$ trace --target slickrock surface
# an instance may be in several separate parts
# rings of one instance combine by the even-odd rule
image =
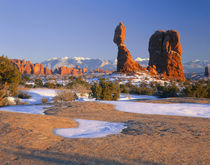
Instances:
[[[150,55],[149,66],[153,67],[155,64],[157,72],[160,73],[166,77],[170,79],[179,80],[185,81],[185,79],[183,71],[182,62],[181,64],[182,49],[180,41],[180,34],[175,30],[170,30],[166,31],[160,30],[154,33],[151,37],[149,43],[149,51]]]
[[[44,165],[49,164],[58,165],[63,164],[67,165],[82,164],[126,165],[168,165],[187,164],[196,165],[200,164],[205,165],[209,164],[210,146],[209,142],[210,134],[210,119],[185,117],[153,115],[146,115],[122,112],[114,110],[114,106],[95,102],[72,102],[70,103],[64,103],[50,108],[45,113],[49,115],[40,115],[22,114],[7,112],[0,112],[0,164],[10,164],[15,165],[23,164]],[[71,119],[84,119],[105,121],[114,122],[124,122],[127,126],[120,134],[112,135],[102,138],[77,139],[65,138],[53,135],[52,130],[55,128],[66,128],[75,127],[78,125]]]

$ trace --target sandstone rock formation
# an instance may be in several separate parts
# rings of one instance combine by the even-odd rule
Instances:
[[[153,68],[156,66],[156,69],[158,73],[160,73],[170,79],[179,80],[185,81],[182,64],[181,61],[182,50],[180,40],[180,34],[175,30],[170,30],[166,31],[160,30],[154,33],[151,37],[149,43],[149,51],[150,55],[149,66]]]
[[[67,75],[71,74],[71,73],[73,69],[74,68],[69,68],[65,66],[64,66],[57,68],[55,72],[55,73],[63,75]]]
[[[156,76],[157,74],[156,66],[155,65],[151,66],[149,65],[147,68],[147,69],[151,74]]]
[[[13,64],[17,66],[18,70],[23,74],[30,74],[49,75],[54,74],[67,75],[80,76],[84,73],[86,73],[88,72],[87,68],[80,68],[80,66],[78,65],[74,67],[76,68],[65,67],[67,66],[62,66],[58,68],[56,68],[56,70],[52,72],[50,68],[48,68],[44,67],[44,65],[39,63],[33,64],[29,61],[22,60],[16,59],[10,59],[10,60]]]
[[[16,59],[11,59],[10,61],[17,66],[18,69],[21,73],[26,74],[42,74],[40,75],[47,74],[52,74],[51,69],[47,68],[44,67],[44,65],[39,63],[33,64],[29,61],[22,60]]]
[[[116,27],[113,41],[114,41],[115,45],[116,43],[118,47],[117,67],[117,72],[126,73],[135,73],[135,72],[143,70],[143,69],[140,65],[140,64],[133,60],[131,55],[129,51],[124,43],[125,37],[125,28],[124,24],[120,22],[120,24]]]
[[[35,65],[34,63],[33,74],[39,74],[43,75],[44,73],[44,65],[39,63],[36,63]]]

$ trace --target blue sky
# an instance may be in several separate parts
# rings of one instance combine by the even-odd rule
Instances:
[[[164,30],[175,29],[179,31],[181,35],[181,43],[183,50],[183,61],[186,62],[195,59],[210,59],[210,1],[206,0],[196,1],[198,0],[106,0],[0,0],[0,53],[6,55],[10,58],[17,58],[29,60],[33,62],[39,62],[54,57],[74,56],[107,59],[115,59],[117,56],[117,48],[113,41],[114,30],[121,20],[126,26],[126,44],[131,53],[134,58],[138,57],[145,58],[149,58],[148,47],[149,37],[157,30],[163,29]]]

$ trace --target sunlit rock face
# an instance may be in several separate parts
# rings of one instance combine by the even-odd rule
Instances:
[[[185,81],[185,79],[183,71],[182,62],[181,64],[182,49],[180,41],[180,35],[178,31],[174,30],[162,31],[164,30],[159,30],[154,33],[150,38],[149,43],[149,51],[150,55],[149,66],[154,67],[155,66],[158,73],[162,74],[166,77],[170,79],[179,80]]]
[[[118,47],[117,67],[117,72],[126,73],[135,73],[135,72],[143,70],[143,69],[140,65],[140,64],[133,60],[131,55],[129,51],[124,43],[125,37],[125,28],[124,24],[120,22],[120,24],[116,27],[113,41]]]
[[[49,68],[45,68],[43,64],[38,63],[34,64],[31,63],[31,61],[27,61],[18,59],[10,59],[11,62],[16,65],[19,71],[24,74],[48,74],[46,75],[52,74],[51,69]]]

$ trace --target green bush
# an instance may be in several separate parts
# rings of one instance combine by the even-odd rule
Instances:
[[[181,92],[184,97],[190,97],[205,98],[210,98],[210,81],[197,81],[199,82],[185,84],[185,85],[184,89]]]
[[[121,92],[124,93],[136,94],[141,95],[154,95],[155,91],[156,93],[156,88],[150,87],[152,86],[146,86],[148,85],[144,83],[142,84],[138,87],[130,83],[128,83],[124,85],[119,86],[121,87]]]
[[[1,56],[0,57],[0,79],[1,89],[6,89],[8,86],[8,95],[11,96],[15,96],[17,93],[17,88],[21,80],[21,74],[15,65],[11,63],[9,59],[3,55]]]
[[[177,97],[179,92],[180,92],[179,88],[173,83],[172,84],[167,86],[157,85],[157,91],[156,95],[159,97],[163,98],[172,97]]]
[[[28,99],[32,97],[32,95],[29,95],[28,92],[24,91],[18,91],[17,97],[23,99]]]
[[[65,86],[70,89],[71,89],[73,85],[78,84],[80,84],[88,88],[89,88],[89,86],[88,82],[81,78],[82,77],[75,78],[77,77],[70,77],[69,79],[72,81],[66,85],[68,86]]]
[[[22,75],[21,78],[20,84],[23,85],[25,85],[26,81],[30,81],[30,77],[26,75]]]
[[[59,84],[52,83],[46,82],[48,83],[45,83],[44,87],[54,89],[60,88],[62,86]]]
[[[119,98],[120,94],[120,87],[118,82],[116,81],[117,82],[112,82],[104,79],[100,79],[99,82],[100,83],[96,82],[95,82],[93,86],[91,88],[92,94],[94,98],[104,100],[117,100]]]
[[[38,87],[43,87],[43,83],[41,79],[35,79],[35,86]]]

